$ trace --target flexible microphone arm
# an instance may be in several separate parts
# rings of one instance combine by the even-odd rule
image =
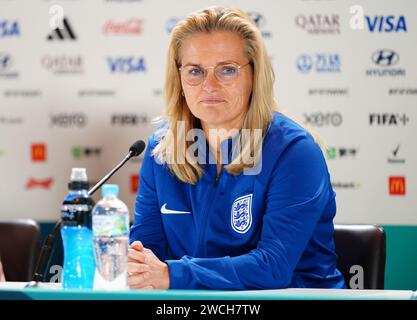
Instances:
[[[90,196],[94,194],[107,180],[109,180],[112,175],[118,170],[133,156],[133,152],[131,151],[129,151],[128,155],[114,168],[105,176],[93,187],[88,191],[88,193]]]
[[[27,284],[26,287],[37,287],[39,282],[43,282],[46,269],[49,264],[51,258],[51,254],[53,247],[56,233],[60,228],[62,220],[60,219],[54,226],[51,231],[47,238],[44,242],[39,257],[37,261],[36,268],[33,276],[32,281]],[[123,160],[105,176],[93,187],[87,192],[90,196],[94,194],[107,180],[127,162],[130,158],[135,157],[141,154],[145,148],[145,144],[142,140],[138,140],[130,147],[129,152]]]

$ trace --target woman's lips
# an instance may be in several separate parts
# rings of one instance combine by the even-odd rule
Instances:
[[[210,98],[206,99],[203,99],[201,102],[205,104],[219,104],[224,102],[226,100],[215,98]]]

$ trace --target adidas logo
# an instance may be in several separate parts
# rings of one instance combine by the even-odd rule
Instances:
[[[63,18],[63,28],[61,29],[57,27],[47,36],[47,40],[49,41],[58,40],[65,40],[67,39],[76,40],[77,38],[71,27],[69,22],[67,18]]]

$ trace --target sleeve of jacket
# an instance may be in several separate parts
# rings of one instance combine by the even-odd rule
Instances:
[[[329,199],[329,189],[330,179],[323,154],[316,142],[308,135],[290,144],[285,150],[274,165],[268,185],[266,211],[264,215],[260,241],[256,248],[245,254],[233,257],[207,258],[196,258],[185,256],[178,260],[167,260],[170,272],[170,288],[202,288],[240,290],[257,289],[284,288],[289,286],[294,271]]]
[[[137,240],[141,241],[145,247],[151,249],[160,260],[165,260],[167,256],[166,248],[167,242],[162,223],[156,190],[154,176],[154,160],[150,153],[155,145],[155,140],[150,137],[139,174],[139,186],[136,198],[136,202],[134,212],[134,219],[133,224],[130,230],[130,243]]]

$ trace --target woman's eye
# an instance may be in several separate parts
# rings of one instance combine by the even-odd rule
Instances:
[[[199,76],[203,74],[203,71],[199,68],[191,68],[188,73],[191,75],[195,76]]]
[[[222,69],[222,74],[229,75],[233,74],[237,72],[237,68],[233,66],[224,66]]]

